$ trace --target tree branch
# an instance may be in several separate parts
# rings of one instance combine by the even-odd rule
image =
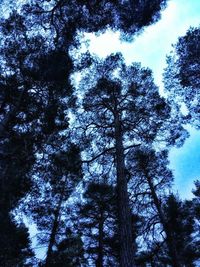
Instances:
[[[103,151],[92,158],[88,160],[83,160],[82,163],[88,163],[86,164],[90,163],[98,158],[108,152],[116,148],[114,147],[110,147],[112,148],[108,148]]]

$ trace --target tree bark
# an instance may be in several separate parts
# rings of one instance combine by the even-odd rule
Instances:
[[[114,122],[115,132],[116,159],[117,181],[117,189],[118,209],[119,229],[120,251],[120,267],[131,267],[135,266],[134,260],[135,252],[132,230],[131,213],[129,204],[129,200],[127,186],[127,182],[125,174],[125,170],[124,153],[123,141],[122,128],[119,116],[116,111]]]
[[[97,262],[96,266],[99,267],[103,267],[103,238],[104,234],[103,230],[104,231],[103,227],[104,223],[103,212],[101,211],[100,210],[99,226],[99,233],[98,248],[98,255]]]
[[[174,267],[181,267],[180,263],[179,263],[177,254],[172,235],[168,225],[166,221],[161,207],[160,202],[157,195],[152,181],[146,172],[145,176],[146,174],[147,181],[151,192],[151,196],[153,200],[155,206],[157,210],[159,218],[165,232],[166,236],[166,242],[169,252],[171,259],[171,265]]]
[[[54,213],[54,220],[49,241],[49,245],[48,246],[46,259],[44,267],[49,267],[49,266],[51,262],[52,257],[53,247],[55,243],[55,240],[59,224],[60,212],[61,207],[63,199],[63,191],[59,200],[58,205]]]

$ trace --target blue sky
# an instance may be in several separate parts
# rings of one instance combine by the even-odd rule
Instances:
[[[155,24],[145,29],[143,33],[139,36],[131,43],[121,43],[119,39],[119,34],[108,32],[98,37],[88,33],[87,37],[90,41],[89,50],[103,58],[113,52],[121,51],[124,56],[127,63],[129,64],[134,61],[141,62],[143,66],[150,67],[153,71],[156,84],[163,90],[162,75],[165,64],[166,55],[169,54],[172,49],[172,44],[175,44],[180,36],[184,35],[190,26],[200,26],[200,0],[170,0],[168,3],[168,7],[163,11],[161,20]],[[194,129],[190,128],[190,138],[188,138],[182,148],[173,148],[170,153],[170,166],[174,173],[175,178],[174,187],[176,192],[178,190],[182,198],[187,198],[192,196],[191,189],[192,189],[194,180],[200,178],[200,133]]]
[[[113,52],[121,51],[129,65],[133,61],[141,62],[143,66],[150,67],[153,71],[156,84],[163,88],[162,79],[162,73],[165,66],[165,60],[166,56],[172,49],[171,44],[176,42],[179,36],[184,35],[189,26],[198,26],[200,23],[200,0],[170,0],[167,8],[162,14],[162,19],[154,25],[146,28],[144,32],[131,43],[121,43],[119,40],[119,34],[108,32],[101,36],[97,37],[88,33],[87,38],[91,39],[89,47],[90,52],[98,54],[100,56],[104,57]],[[200,177],[200,133],[190,128],[191,136],[186,141],[183,147],[178,149],[173,148],[170,153],[171,168],[174,170],[175,182],[175,190],[178,190],[183,198],[192,196],[191,190],[194,180]],[[44,249],[38,248],[35,253],[39,258],[43,258],[45,253]],[[35,225],[28,223],[30,232],[32,237],[37,231]],[[4,4],[0,4],[0,13],[2,10]],[[12,3],[12,1],[7,0],[1,2],[8,2]],[[34,246],[36,245],[36,241],[34,238]],[[9,9],[7,4],[6,9]]]
[[[121,51],[124,56],[127,63],[129,64],[134,61],[141,62],[143,66],[150,67],[153,71],[156,84],[162,89],[163,88],[162,79],[162,75],[165,64],[166,55],[172,50],[172,44],[177,42],[178,37],[185,34],[187,30],[190,26],[198,26],[200,23],[200,0],[170,0],[167,8],[162,14],[161,20],[152,26],[146,28],[144,32],[131,43],[121,43],[119,39],[119,34],[108,32],[98,37],[91,34],[86,35],[86,38],[90,39],[90,43],[89,48],[90,52],[94,53],[102,57],[109,55],[111,53]],[[192,196],[191,190],[193,185],[193,181],[200,176],[200,132],[190,129],[191,136],[186,141],[183,147],[178,149],[173,148],[170,153],[170,166],[174,172],[175,179],[174,190],[178,190],[180,194],[183,198]],[[44,250],[40,248],[35,252],[39,258],[44,258]],[[31,228],[32,235],[37,232],[34,224]]]
[[[193,129],[190,129],[190,138],[187,139],[183,147],[178,149],[173,148],[170,153],[170,156],[171,166],[170,166],[174,172],[175,180],[175,190],[178,190],[183,198],[188,197],[192,197],[192,195],[191,191],[194,186],[193,181],[197,179],[200,179],[200,131],[197,131]]]
[[[124,56],[127,63],[129,64],[134,61],[141,62],[143,66],[150,67],[153,71],[156,84],[160,86],[161,93],[163,89],[162,75],[165,64],[166,55],[169,54],[172,49],[172,44],[177,42],[178,37],[184,35],[190,26],[200,26],[200,0],[168,0],[168,7],[163,11],[161,20],[155,24],[146,28],[140,36],[136,37],[134,41],[130,43],[124,43],[120,42],[118,33],[114,33],[108,32],[98,37],[87,33],[86,38],[90,39],[90,43],[89,48],[90,52],[94,53],[102,57],[109,55],[111,53],[120,51]],[[178,149],[174,148],[171,150],[170,155],[171,168],[173,169],[175,178],[174,188],[179,191],[180,195],[184,198],[192,196],[191,191],[194,179],[200,178],[200,133],[194,129],[190,128],[190,138],[187,139],[183,147]],[[0,13],[4,7],[4,16],[10,9],[9,5],[17,4],[10,0],[0,0]],[[20,0],[17,3],[23,2]]]

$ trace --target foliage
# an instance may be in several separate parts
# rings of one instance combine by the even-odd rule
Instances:
[[[191,202],[184,203],[169,195],[164,206],[163,203],[168,189],[171,185],[172,176],[167,167],[168,162],[166,150],[154,151],[167,146],[182,145],[187,135],[182,125],[190,119],[194,125],[198,127],[199,119],[198,93],[199,81],[198,73],[199,65],[199,28],[190,28],[185,37],[180,38],[175,48],[176,57],[168,58],[169,66],[165,76],[167,90],[171,95],[167,101],[159,95],[158,89],[154,84],[151,71],[134,62],[131,66],[126,66],[121,55],[111,55],[104,60],[94,58],[88,53],[80,56],[80,60],[76,65],[73,47],[81,48],[81,37],[87,32],[99,34],[107,30],[120,31],[121,39],[129,41],[146,27],[160,19],[160,13],[166,6],[166,0],[138,1],[100,1],[32,0],[12,7],[12,11],[0,21],[1,42],[0,55],[0,175],[0,215],[1,219],[0,234],[0,266],[33,266],[34,260],[27,229],[11,216],[13,210],[24,212],[37,224],[39,240],[48,247],[45,261],[39,263],[44,266],[84,266],[86,255],[90,264],[100,266],[121,265],[125,267],[143,263],[162,264],[171,264],[169,249],[160,234],[155,236],[155,231],[163,228],[167,237],[166,225],[171,229],[181,265],[192,266],[197,258],[195,246],[199,243],[192,240],[192,234],[197,232],[199,216],[198,201],[198,183],[196,183],[195,199]],[[84,179],[91,179],[77,212],[79,223],[74,223],[72,215],[67,213],[70,205],[75,208],[76,192]],[[75,89],[72,84],[71,75],[76,71],[81,71],[83,79],[79,88]],[[146,235],[140,231],[148,228],[147,234],[147,249],[139,255],[137,243]],[[179,105],[175,102],[176,97],[184,101],[188,110],[188,116],[179,116]],[[76,129],[70,123],[77,114]],[[74,230],[73,234],[67,226],[73,223]],[[195,224],[191,214],[191,209],[195,216]],[[69,119],[69,111],[75,113]],[[159,227],[152,230],[158,223]]]
[[[198,257],[198,250],[192,236],[194,232],[194,219],[193,214],[190,214],[191,203],[187,202],[181,202],[175,195],[171,194],[167,199],[164,208],[166,218],[169,226],[173,234],[177,252],[179,256],[179,260],[182,266],[195,266],[194,262]]]
[[[114,263],[116,267],[117,266],[119,254],[119,245],[117,235],[117,217],[115,189],[111,186],[103,183],[98,184],[96,183],[90,183],[87,188],[83,196],[83,203],[80,203],[78,206],[77,216],[79,220],[78,224],[78,228],[84,240],[85,252],[88,258],[88,262],[92,262],[98,266],[108,266]]]
[[[9,216],[5,213],[0,212],[0,237],[1,241],[0,246],[0,265],[5,267],[26,266],[28,267],[32,266],[31,262],[33,261],[33,257],[34,255],[30,248],[30,243],[28,229],[23,224],[19,225]]]
[[[199,102],[199,89],[200,83],[199,72],[200,48],[199,50],[200,36],[200,28],[198,27],[196,28],[190,28],[187,32],[185,36],[179,38],[178,42],[174,47],[174,52],[167,60],[167,67],[164,74],[165,80],[165,89],[173,103],[173,105],[177,105],[179,103],[184,103],[186,111],[185,122],[190,123],[198,129],[199,127],[199,109],[200,111]],[[181,113],[181,110],[178,111]]]

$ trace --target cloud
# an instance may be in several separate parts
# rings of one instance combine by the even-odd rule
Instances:
[[[128,64],[134,61],[141,62],[143,66],[149,66],[153,71],[155,76],[155,80],[158,85],[162,86],[162,74],[165,63],[165,58],[172,48],[172,44],[177,42],[179,36],[184,35],[191,24],[196,27],[199,23],[200,0],[195,0],[191,1],[185,0],[172,0],[168,2],[168,7],[163,11],[161,20],[155,24],[145,28],[145,29],[141,35],[135,38],[135,40],[131,43],[120,42],[118,33],[107,32],[97,37],[95,35],[89,34],[87,36],[90,40],[89,51],[96,54],[101,57],[105,57],[111,53],[120,51],[124,56]]]
[[[114,53],[120,51],[125,58],[127,63],[130,64],[135,61],[143,63],[141,66],[150,67],[153,71],[156,84],[163,90],[162,75],[166,62],[166,55],[169,54],[172,49],[172,44],[174,44],[178,41],[178,37],[185,35],[186,32],[190,26],[199,26],[200,22],[199,10],[200,10],[200,0],[172,0],[168,2],[168,7],[163,11],[161,20],[157,22],[157,23],[146,28],[141,35],[136,37],[132,43],[122,43],[119,39],[119,33],[114,33],[108,32],[95,38],[95,35],[87,35],[90,40],[90,47],[89,45],[90,52],[97,54],[101,57],[105,57],[111,53]],[[175,188],[177,188],[183,197],[192,197],[191,190],[193,184],[193,180],[200,176],[200,169],[199,165],[200,157],[200,153],[197,148],[200,144],[199,134],[195,130],[191,130],[191,136],[185,143],[182,148],[178,149],[174,148],[170,154],[171,166],[174,170],[175,180]]]

